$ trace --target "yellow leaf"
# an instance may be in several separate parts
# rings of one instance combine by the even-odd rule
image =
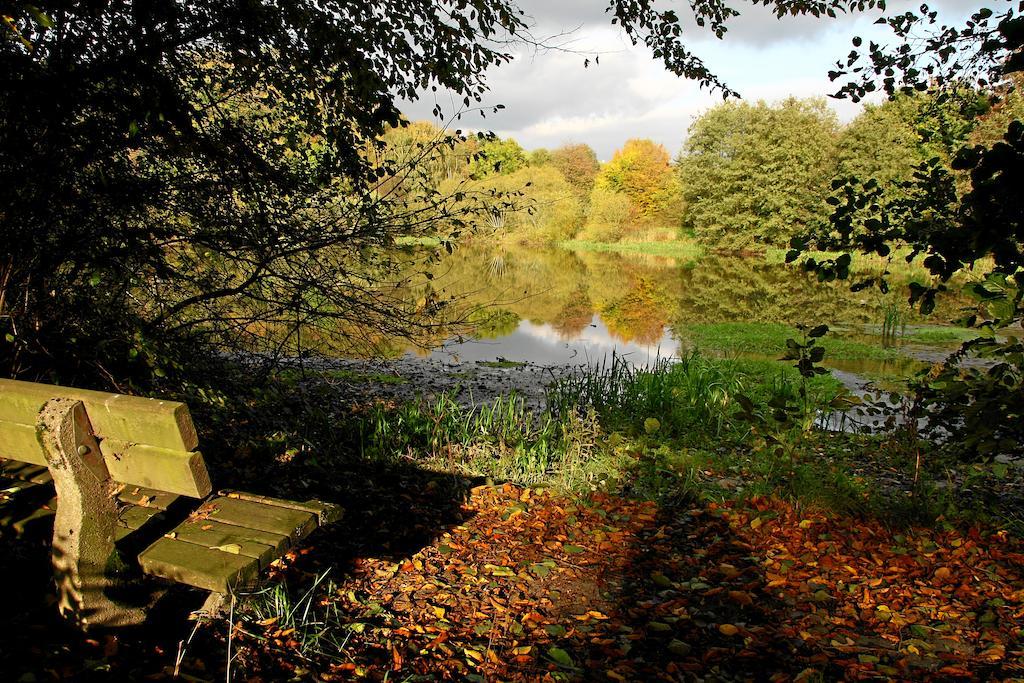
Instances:
[[[241,546],[236,543],[230,543],[225,545],[217,546],[211,546],[210,549],[217,550],[228,553],[235,554],[241,554]]]
[[[749,525],[753,530],[757,530],[761,527],[763,523],[762,519],[758,517],[752,520]]]
[[[432,610],[438,619],[444,619],[446,615],[446,610],[444,607],[432,606]]]

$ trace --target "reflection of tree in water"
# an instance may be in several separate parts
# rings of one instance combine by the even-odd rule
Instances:
[[[585,284],[581,282],[575,292],[568,295],[565,305],[551,323],[555,330],[566,340],[578,338],[591,322],[593,317],[594,307]]]
[[[874,293],[866,291],[851,297],[849,291],[838,287],[822,285],[795,268],[734,257],[704,258],[697,267],[687,271],[680,271],[681,295],[674,304],[673,320],[684,322],[830,322],[871,323]]]
[[[520,320],[551,325],[563,339],[578,338],[598,312],[615,339],[652,345],[662,338],[664,325],[712,322],[794,323],[799,322],[823,322],[833,325],[880,325],[887,299],[874,289],[852,294],[844,282],[822,284],[795,266],[765,262],[762,257],[738,258],[708,254],[695,264],[638,255],[535,249],[474,241],[430,265],[431,279],[417,279],[411,275],[423,267],[423,256],[410,255],[407,269],[391,296],[414,304],[430,295],[452,303],[433,312],[433,326],[418,331],[415,340],[384,335],[373,325],[304,332],[304,347],[332,346],[335,353],[345,339],[349,348],[341,353],[399,355],[407,348],[433,346],[457,334],[472,334],[492,340],[514,332]],[[964,298],[950,294],[940,301],[935,320],[948,320],[956,316]],[[908,322],[919,322],[904,303],[902,309]],[[905,285],[898,277],[890,278],[894,290]]]
[[[511,334],[518,328],[520,317],[515,312],[501,308],[483,308],[475,311],[469,315],[468,321],[473,327],[473,337],[480,339],[497,339]]]
[[[679,270],[680,296],[673,304],[672,319],[676,322],[780,322],[784,323],[823,322],[856,325],[881,323],[886,299],[876,288],[854,293],[850,292],[848,282],[819,283],[815,277],[795,267],[749,259],[706,256],[695,268]],[[954,297],[948,297],[940,304],[939,313],[953,315],[958,304]],[[906,314],[912,317],[912,312],[906,307]]]
[[[662,337],[667,320],[667,294],[644,277],[637,280],[635,287],[620,298],[601,308],[600,314],[612,337],[627,343],[632,342],[648,345],[656,344]]]

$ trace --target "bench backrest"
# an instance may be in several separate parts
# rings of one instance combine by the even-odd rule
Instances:
[[[184,403],[13,380],[0,379],[0,457],[45,466],[47,462],[36,429],[36,419],[46,402],[54,398],[69,398],[82,401],[111,476],[117,482],[198,498],[207,496],[212,488],[203,457],[197,450],[198,438],[187,407]]]

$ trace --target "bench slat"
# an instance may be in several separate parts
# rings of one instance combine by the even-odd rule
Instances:
[[[22,494],[26,491],[35,489],[43,484],[36,482],[19,479],[8,480],[0,481],[0,495],[9,499]]]
[[[150,508],[132,505],[125,508],[119,512],[117,523],[115,527],[115,541],[120,541],[130,534],[139,529],[155,517],[162,514],[162,510],[155,508]]]
[[[237,548],[239,554],[259,560],[260,568],[264,568],[283,553],[290,545],[289,539],[286,535],[229,525],[211,520],[187,520],[169,532],[165,536],[206,548],[222,550],[226,547]]]
[[[192,543],[164,537],[155,542],[139,555],[140,565],[144,573],[220,593],[226,593],[232,588],[246,584],[257,576],[260,565],[258,559],[239,554],[229,553],[200,546]]]
[[[9,527],[19,535],[23,534],[27,528],[38,520],[43,520],[53,515],[56,509],[56,500],[52,496],[52,488],[45,483],[18,479],[6,479],[0,479],[0,527]]]
[[[319,526],[325,526],[340,520],[343,515],[343,511],[340,506],[315,500],[301,502],[233,490],[220,490],[218,495],[222,496],[261,503],[273,506],[287,508],[310,513],[316,515]]]
[[[42,445],[39,441],[36,432],[35,427],[27,424],[0,421],[0,456],[12,460],[31,465],[46,467],[47,465]]]
[[[161,510],[167,510],[179,497],[178,495],[162,491],[136,486],[129,486],[119,492],[118,498],[121,502],[142,507],[155,508]]]
[[[133,444],[107,437],[98,442],[110,475],[116,481],[131,485],[145,487],[196,498],[203,498],[213,490],[202,454],[197,451],[174,450],[139,444]],[[43,448],[37,437],[35,427],[31,425],[0,420],[0,456],[36,465],[46,466]]]
[[[190,452],[124,443],[113,439],[104,439],[99,444],[110,475],[115,481],[195,498],[203,498],[211,492],[212,486],[202,454],[198,450]]]
[[[9,477],[42,484],[50,483],[52,478],[47,467],[13,460],[5,460],[0,467],[0,473],[5,476]]]
[[[99,437],[173,450],[190,451],[197,449],[198,439],[188,408],[184,403],[86,390],[15,380],[0,379],[0,420],[17,423],[33,425],[44,404],[52,398],[70,398],[82,401],[85,405],[94,433]]]
[[[207,519],[235,526],[280,534],[286,536],[294,542],[308,536],[317,526],[317,519],[313,513],[228,497],[218,497],[205,502],[194,514],[194,519]]]

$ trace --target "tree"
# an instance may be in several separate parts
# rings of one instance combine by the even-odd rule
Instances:
[[[592,189],[600,166],[597,156],[593,149],[585,144],[567,144],[553,151],[550,156],[550,163],[556,167],[578,194],[582,197],[587,197]]]
[[[487,212],[478,211],[472,226],[477,230],[492,233],[525,244],[542,244],[567,239],[575,233],[581,221],[581,208],[579,200],[563,177],[552,166],[526,166],[511,173],[493,173],[461,186],[457,194],[468,204],[464,213],[470,213],[475,206],[487,206]]]
[[[623,194],[628,197],[632,205],[634,217],[641,221],[671,221],[678,215],[676,211],[677,187],[667,150],[661,145],[647,139],[631,139],[626,142],[623,147],[615,152],[611,161],[602,167],[595,181],[595,187]]]
[[[402,125],[394,96],[414,97],[423,83],[455,89],[469,101],[480,97],[482,68],[510,58],[483,40],[497,31],[515,31],[522,25],[518,11],[502,0],[444,9],[432,2],[383,0],[358,7],[296,0],[274,4],[203,2],[2,4],[0,57],[0,201],[4,207],[0,227],[7,251],[1,264],[4,373],[56,372],[66,381],[113,381],[171,371],[193,343],[216,347],[240,341],[253,350],[269,349],[256,338],[282,344],[278,333],[303,322],[339,316],[375,317],[387,325],[389,303],[369,294],[362,277],[383,277],[382,262],[359,269],[351,255],[423,223],[427,211],[380,192],[379,180],[408,172],[365,153],[387,126]]]
[[[528,159],[529,166],[543,166],[551,164],[552,158],[551,152],[545,148],[539,148],[529,152]]]
[[[582,239],[591,240],[599,242],[615,242],[624,237],[630,225],[632,218],[632,207],[628,196],[596,185],[592,190],[588,203],[587,220],[579,236]]]
[[[799,100],[790,98],[776,106],[730,102],[715,107],[695,121],[677,163],[685,210],[683,226],[694,233],[701,242],[717,248],[740,250],[766,245],[785,245],[792,235],[819,227],[826,222],[828,213],[825,199],[833,166],[833,151],[838,122],[822,100]]]
[[[480,147],[479,154],[472,162],[470,168],[471,175],[480,178],[496,174],[511,174],[529,165],[527,153],[517,141],[511,138],[502,139],[495,137],[490,139],[486,139]]]
[[[401,123],[396,101],[438,87],[456,92],[467,109],[481,98],[486,70],[511,58],[502,47],[525,32],[522,12],[509,0],[395,0],[238,2],[214,0],[159,0],[147,3],[0,0],[0,235],[9,250],[0,264],[0,313],[4,327],[2,361],[6,373],[109,385],[164,372],[203,356],[192,347],[273,351],[287,345],[303,324],[341,317],[374,318],[387,327],[403,316],[401,302],[387,301],[373,283],[387,277],[387,262],[371,256],[397,233],[453,220],[449,203],[426,190],[427,201],[407,204],[380,182],[410,172],[369,151],[387,128]],[[631,40],[645,43],[671,72],[731,92],[683,43],[681,18],[647,0],[609,0],[608,9]],[[875,0],[825,0],[811,4],[772,0],[777,13],[827,14],[873,6]],[[694,15],[721,37],[734,10],[719,4],[698,5]]]
[[[897,186],[910,180],[917,165],[926,159],[926,155],[920,144],[920,138],[915,127],[917,104],[912,96],[905,96],[880,104],[867,104],[864,109],[840,134],[837,146],[838,176],[874,177],[887,191],[895,191]]]
[[[834,175],[839,178],[871,178],[878,184],[879,201],[887,203],[905,199],[918,167],[933,159],[950,173],[953,156],[966,141],[978,122],[980,114],[988,109],[986,101],[975,93],[962,90],[957,97],[945,98],[926,93],[900,93],[878,105],[868,104],[859,116],[841,132],[837,146],[838,164]]]
[[[993,140],[990,127],[982,139],[990,144],[964,147],[952,159],[952,170],[969,175],[965,185],[936,158],[919,164],[912,179],[902,187],[906,197],[894,202],[882,201],[878,182],[872,178],[839,179],[834,184],[833,211],[827,232],[794,238],[788,260],[797,261],[807,246],[892,255],[897,248],[909,246],[907,260],[920,259],[933,275],[932,282],[910,284],[909,302],[927,313],[934,309],[936,296],[956,277],[967,277],[966,291],[976,298],[985,313],[969,315],[963,322],[981,327],[984,335],[963,345],[944,365],[915,385],[915,404],[928,418],[928,428],[942,435],[946,446],[963,458],[985,458],[1004,453],[1019,453],[1024,442],[1024,344],[1021,332],[1024,266],[1024,207],[1019,190],[1024,184],[1024,124],[1012,114],[1013,76],[1024,70],[1024,18],[1009,9],[998,15],[988,8],[977,11],[963,27],[935,26],[936,14],[923,7],[920,15],[909,12],[885,20],[900,43],[893,49],[874,43],[861,55],[862,39],[854,38],[850,57],[830,74],[835,79],[855,75],[836,95],[856,100],[879,89],[892,96],[926,91],[939,103],[962,102],[969,111],[979,94],[986,96],[1007,125],[1000,139]],[[825,280],[849,278],[850,255],[846,253],[832,259],[803,258],[803,267]],[[875,286],[888,290],[885,273],[853,283],[855,289]],[[986,369],[964,367],[961,362],[973,354],[991,360]]]

